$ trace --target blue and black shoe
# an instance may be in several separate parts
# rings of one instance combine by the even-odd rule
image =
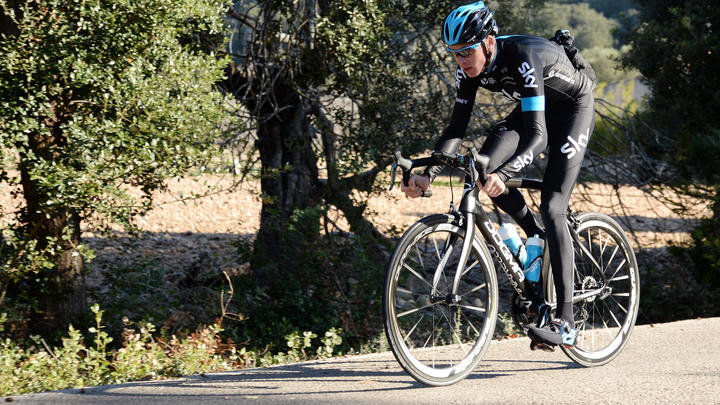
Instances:
[[[576,329],[570,327],[568,322],[559,318],[554,318],[550,324],[540,328],[532,326],[529,329],[527,333],[532,341],[531,348],[540,347],[547,345],[554,347],[559,345],[563,345],[568,348],[574,347],[578,334]]]

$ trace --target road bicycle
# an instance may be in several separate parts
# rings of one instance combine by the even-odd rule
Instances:
[[[489,159],[472,148],[466,156],[436,152],[429,156],[409,161],[396,151],[392,172],[393,185],[398,167],[402,169],[403,183],[407,185],[412,169],[432,165],[450,166],[465,173],[465,185],[458,210],[451,202],[451,212],[424,217],[409,228],[397,243],[387,268],[383,293],[383,315],[385,330],[392,352],[403,369],[419,382],[433,386],[450,385],[464,379],[482,359],[492,340],[498,313],[498,282],[495,262],[506,275],[513,289],[512,318],[517,326],[524,329],[534,324],[541,328],[552,319],[556,306],[548,249],[544,249],[540,279],[536,284],[525,278],[520,260],[505,245],[481,204],[476,179],[485,179]],[[567,223],[573,241],[574,259],[574,287],[573,306],[578,336],[575,347],[560,347],[574,362],[587,367],[603,365],[614,359],[627,343],[637,316],[640,296],[638,267],[632,247],[622,229],[611,217],[598,213],[585,213],[577,215],[568,208]],[[542,181],[529,179],[511,179],[505,184],[509,188],[541,189]],[[538,347],[549,351],[555,348],[543,345]],[[424,196],[432,195],[429,189]]]

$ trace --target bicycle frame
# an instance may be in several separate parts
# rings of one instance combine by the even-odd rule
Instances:
[[[556,308],[554,285],[550,282],[551,273],[549,250],[544,248],[541,271],[541,281],[543,285],[542,301],[525,277],[519,259],[513,255],[498,233],[479,200],[479,189],[476,184],[477,178],[486,176],[483,169],[482,175],[476,170],[476,160],[478,156],[473,149],[472,154],[475,158],[470,158],[459,210],[452,212],[458,218],[459,226],[464,226],[465,236],[459,261],[454,275],[452,291],[448,297],[437,297],[437,285],[441,277],[447,258],[452,250],[452,243],[443,250],[443,258],[438,264],[433,277],[431,296],[436,300],[444,299],[450,302],[458,299],[457,293],[462,275],[469,270],[466,265],[477,227],[491,252],[507,277],[513,288],[525,305],[535,302],[543,315],[540,322],[544,323],[549,317],[550,310]],[[608,282],[601,267],[580,241],[574,227],[574,217],[569,209],[568,229],[574,242],[585,253],[593,266],[600,270],[603,278],[603,286],[591,291],[573,297],[573,304],[595,296],[611,292],[607,286]],[[413,167],[431,164],[432,159],[424,158],[413,161],[405,159],[396,151],[396,164],[403,168],[403,181],[407,181],[408,174]],[[541,189],[542,181],[527,179],[510,179],[505,186],[509,188]],[[431,196],[428,192],[425,196]]]
[[[524,274],[518,260],[503,241],[479,201],[479,189],[474,182],[470,184],[466,183],[459,211],[464,219],[466,236],[453,283],[452,295],[456,294],[460,278],[464,273],[471,242],[475,236],[476,226],[494,256],[514,289],[523,301],[534,301],[551,309],[555,309],[557,305],[554,298],[555,294],[554,287],[550,281],[551,273],[549,250],[545,249],[543,253],[541,272],[541,279],[543,283],[543,303],[525,281]],[[593,266],[600,270],[603,270],[580,240],[573,227],[572,212],[569,212],[568,225],[569,231],[574,242],[583,251]],[[608,282],[603,271],[600,271],[604,285],[596,289],[573,297],[573,304],[598,295],[609,293],[606,286]],[[539,189],[542,183],[536,180],[520,179],[513,179],[508,182],[507,187]],[[437,285],[445,261],[441,261],[434,276],[433,285]]]
[[[465,237],[460,258],[453,281],[452,296],[456,296],[461,277],[467,271],[465,267],[477,226],[486,243],[507,276],[510,283],[521,298],[526,301],[538,300],[526,281],[523,270],[518,260],[511,252],[498,233],[493,223],[482,208],[478,198],[479,194],[479,189],[476,184],[477,173],[471,173],[466,180],[460,205],[459,212],[464,220]],[[433,291],[441,275],[445,260],[441,260],[434,275],[433,282]],[[444,252],[446,258],[449,252]]]

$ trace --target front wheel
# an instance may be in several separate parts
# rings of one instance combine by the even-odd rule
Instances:
[[[577,329],[579,333],[576,346],[570,349],[563,347],[564,352],[575,362],[586,367],[602,365],[612,360],[621,352],[628,340],[636,320],[639,306],[640,290],[639,273],[636,259],[631,245],[619,224],[604,214],[590,213],[578,216],[579,225],[576,231],[578,239],[574,244],[574,277],[576,297],[600,289],[602,293],[574,303],[574,313]]]
[[[464,229],[456,225],[454,217],[450,215],[434,215],[425,218],[413,225],[402,237],[395,248],[386,273],[383,294],[383,315],[386,334],[391,348],[397,360],[406,372],[422,383],[434,386],[450,385],[465,378],[482,358],[491,341],[497,316],[498,292],[496,275],[493,263],[487,248],[477,238],[473,241],[468,259],[462,266],[457,290],[453,291],[453,281],[458,268],[465,233]]]

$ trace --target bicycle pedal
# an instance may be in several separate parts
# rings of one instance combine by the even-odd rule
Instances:
[[[540,350],[551,352],[555,352],[555,346],[541,343],[539,343],[532,341],[530,347],[531,351]]]

